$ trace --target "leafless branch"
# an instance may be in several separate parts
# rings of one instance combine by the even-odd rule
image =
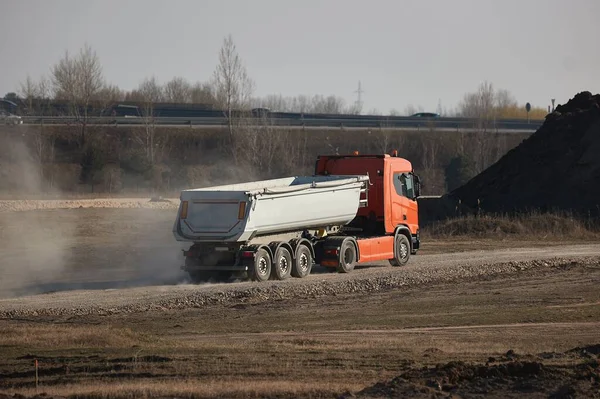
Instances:
[[[233,150],[232,155],[236,163],[238,152],[235,148],[236,137],[235,136],[235,122],[234,118],[240,116],[233,114],[249,110],[251,97],[254,90],[254,82],[248,75],[245,67],[237,51],[231,35],[225,38],[219,54],[219,62],[213,74],[213,78],[216,102],[220,109],[223,110],[228,123],[229,139],[230,148]]]
[[[94,98],[102,89],[105,85],[100,61],[97,55],[87,43],[75,58],[72,58],[67,51],[64,56],[52,69],[52,81],[54,88],[56,98],[67,100],[69,104],[71,114],[81,126],[81,145],[85,145],[85,135],[90,115],[90,109],[91,103]]]
[[[139,86],[136,92],[140,102],[140,115],[144,124],[144,133],[142,136],[136,135],[135,140],[144,147],[147,159],[154,166],[157,147],[155,141],[156,134],[155,123],[155,104],[164,98],[163,89],[154,76],[144,80]]]
[[[192,87],[188,81],[181,77],[175,77],[164,85],[164,96],[166,101],[172,103],[190,103],[192,99]]]

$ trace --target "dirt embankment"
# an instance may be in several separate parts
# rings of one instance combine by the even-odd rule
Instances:
[[[410,159],[425,183],[423,192],[438,195],[445,192],[444,168],[461,147],[471,157],[482,151],[474,139],[475,132],[442,132],[426,129],[411,131],[373,128],[357,129],[262,129],[259,138],[264,140],[246,153],[251,154],[268,147],[274,157],[252,157],[236,166],[231,157],[231,149],[223,142],[224,130],[156,127],[154,162],[149,162],[143,127],[88,126],[87,154],[82,151],[79,141],[81,130],[63,126],[47,126],[23,125],[18,127],[7,128],[0,126],[0,195],[29,195],[55,191],[80,194],[103,193],[117,194],[158,192],[164,195],[186,188],[285,176],[312,172],[316,155],[336,153],[351,153],[356,150],[362,153],[387,153],[398,148],[400,156]],[[500,155],[516,145],[531,133],[502,133],[490,137],[486,148],[486,166],[495,159],[497,151]]]
[[[553,113],[547,116],[546,120],[539,130],[505,155],[497,162],[465,184],[446,196],[455,202],[462,201],[462,205],[472,209],[481,209],[488,212],[521,212],[531,210],[549,211],[554,210],[572,211],[584,215],[600,216],[600,94],[593,95],[588,91],[580,93],[563,105],[559,105]]]
[[[477,397],[496,398],[574,398],[579,397],[596,398],[600,397],[600,344],[585,347],[578,347],[561,353],[549,352],[536,355],[520,355],[511,350],[499,358],[490,357],[485,364],[476,364],[459,361],[454,361],[432,367],[425,367],[421,369],[411,369],[390,381],[385,383],[379,383],[365,389],[355,395],[342,395],[343,399],[407,398],[473,398]],[[549,359],[556,364],[548,364]]]

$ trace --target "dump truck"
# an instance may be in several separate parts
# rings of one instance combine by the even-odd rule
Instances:
[[[309,275],[314,265],[319,265],[341,273],[349,273],[359,264],[378,261],[388,261],[393,266],[402,266],[418,251],[420,244],[417,197],[420,193],[420,179],[413,169],[411,162],[398,156],[396,151],[391,154],[363,155],[356,152],[350,155],[322,155],[317,157],[314,174],[185,190],[181,191],[179,208],[173,227],[175,240],[192,243],[188,250],[183,250],[185,262],[181,267],[196,283],[216,278],[221,279],[238,273],[253,281],[282,280],[292,277],[303,278]]]

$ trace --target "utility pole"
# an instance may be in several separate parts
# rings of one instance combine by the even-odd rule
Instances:
[[[358,83],[358,89],[353,93],[357,93],[357,100],[355,103],[355,110],[356,114],[360,114],[362,110],[363,103],[362,102],[362,93],[364,93],[363,89],[362,91],[362,86],[360,80]]]

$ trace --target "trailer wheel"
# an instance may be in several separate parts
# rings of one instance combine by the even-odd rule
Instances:
[[[338,261],[337,271],[341,273],[347,273],[351,272],[354,268],[357,260],[357,252],[356,247],[352,239],[345,239],[342,243],[340,250]]]
[[[403,233],[399,233],[396,235],[395,242],[394,250],[395,258],[388,260],[392,266],[401,266],[405,265],[408,261],[410,257],[411,247],[408,238]]]
[[[276,250],[273,262],[271,273],[272,278],[279,280],[284,280],[290,277],[293,265],[292,257],[288,249],[282,246],[281,246]]]
[[[256,251],[253,265],[252,266],[249,271],[250,278],[254,281],[267,281],[270,277],[272,265],[272,260],[270,254],[265,248],[261,248]]]
[[[313,260],[310,249],[305,245],[302,244],[298,246],[296,254],[296,258],[291,273],[293,277],[303,278],[309,275],[311,271],[313,263]]]

